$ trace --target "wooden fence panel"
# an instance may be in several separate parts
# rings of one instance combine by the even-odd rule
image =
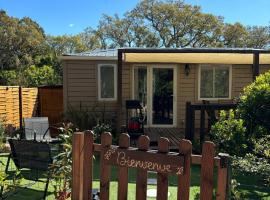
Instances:
[[[0,119],[5,126],[10,126],[16,128],[20,127],[21,123],[20,119],[38,116],[49,117],[49,123],[52,124],[57,123],[62,121],[63,111],[63,93],[62,86],[52,87],[30,88],[21,88],[21,97],[19,91],[19,86],[0,86]],[[20,115],[20,97],[22,103],[22,110],[21,108],[22,113]]]
[[[190,180],[190,173],[191,163],[201,165],[201,182],[200,199],[213,199],[214,166],[218,166],[218,184],[216,194],[217,199],[224,200],[227,198],[228,186],[229,181],[227,176],[229,166],[228,155],[219,155],[219,157],[214,157],[215,151],[215,145],[211,142],[204,142],[202,155],[192,155],[192,146],[190,141],[184,139],[179,141],[179,153],[172,152],[168,152],[168,140],[162,137],[159,142],[159,147],[158,151],[149,150],[149,138],[146,136],[141,136],[138,141],[138,149],[133,147],[129,147],[129,136],[123,133],[120,137],[119,147],[112,145],[112,137],[110,133],[103,133],[101,136],[101,144],[94,144],[92,132],[75,133],[73,139],[73,177],[72,199],[77,200],[86,200],[91,199],[93,162],[92,157],[94,151],[101,153],[100,195],[100,199],[105,200],[109,200],[110,175],[111,165],[118,167],[118,199],[128,199],[128,168],[137,168],[136,195],[136,199],[141,200],[146,199],[147,181],[147,171],[154,171],[158,173],[157,182],[157,199],[167,199],[168,189],[168,173],[178,175],[178,188],[177,199],[189,200]]]
[[[28,118],[33,116],[37,116],[38,100],[38,89],[36,88],[22,88],[22,117],[24,118]]]
[[[48,87],[50,86],[46,87],[40,87],[38,88],[39,98],[39,106],[40,116],[47,117],[48,117],[50,125],[51,124],[55,124],[61,122],[63,117],[63,87],[61,86],[54,86]]]

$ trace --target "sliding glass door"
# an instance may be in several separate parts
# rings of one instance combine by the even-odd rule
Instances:
[[[149,126],[174,126],[176,122],[176,103],[175,99],[176,87],[176,67],[164,66],[154,66],[140,66],[134,67],[133,76],[133,83],[134,99],[140,100],[141,104],[144,108],[146,119],[145,124]]]

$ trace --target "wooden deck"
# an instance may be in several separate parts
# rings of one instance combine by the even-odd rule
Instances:
[[[170,149],[178,149],[179,140],[182,138],[184,138],[184,133],[183,129],[177,128],[145,128],[145,134],[149,137],[151,142],[150,143],[152,149],[156,149],[157,147],[157,143],[160,137],[165,137],[169,139],[170,143]]]

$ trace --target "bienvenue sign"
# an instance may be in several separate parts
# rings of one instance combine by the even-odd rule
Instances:
[[[154,171],[162,173],[173,173],[178,175],[182,175],[184,170],[183,168],[184,160],[184,156],[176,153],[170,153],[166,154],[149,151],[142,151],[135,149],[123,149],[116,147],[112,147],[104,148],[104,160],[106,164],[116,165],[118,166],[143,169],[149,171]]]

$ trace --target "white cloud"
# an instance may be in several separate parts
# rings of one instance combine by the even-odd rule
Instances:
[[[70,26],[69,27],[71,28],[75,26],[76,25],[72,23],[68,25]]]

